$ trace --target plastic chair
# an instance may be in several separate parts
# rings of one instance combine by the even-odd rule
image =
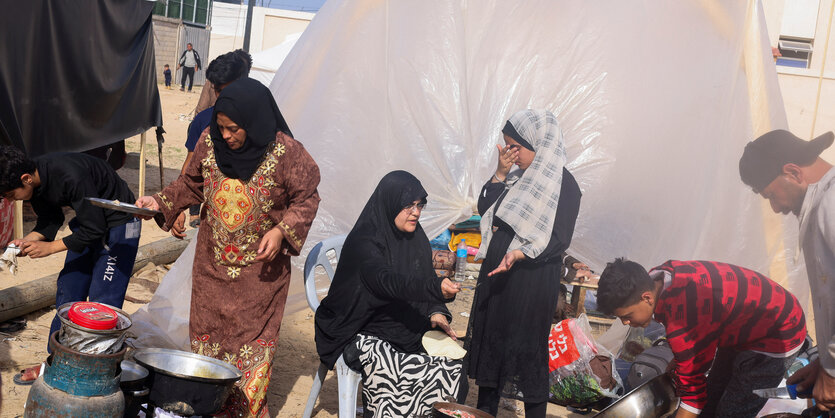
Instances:
[[[320,304],[315,283],[315,271],[317,266],[322,266],[325,270],[329,280],[333,280],[334,270],[328,257],[328,252],[334,249],[337,263],[339,258],[346,235],[340,235],[328,238],[319,243],[311,250],[306,259],[304,270],[304,279],[306,298],[311,309],[315,312]],[[339,402],[339,418],[354,418],[356,414],[356,404],[360,375],[348,367],[341,356],[336,360],[335,369],[338,378]],[[303,416],[305,418],[311,417],[312,412],[328,370],[321,362],[315,375]]]

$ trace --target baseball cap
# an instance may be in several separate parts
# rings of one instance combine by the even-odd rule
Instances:
[[[784,165],[790,163],[805,165],[812,163],[825,149],[832,145],[835,135],[831,132],[824,133],[808,142],[785,130],[773,130],[748,143],[739,162],[739,170],[742,181],[753,189],[755,193],[759,193],[773,181],[782,171]]]

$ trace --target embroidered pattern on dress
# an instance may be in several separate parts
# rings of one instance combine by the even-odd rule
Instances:
[[[273,359],[276,349],[274,339],[268,341],[261,339],[241,345],[236,352],[226,352],[220,353],[220,344],[210,342],[211,338],[207,333],[202,335],[193,335],[191,343],[193,352],[222,360],[236,367],[243,373],[243,377],[237,382],[224,411],[232,416],[238,416],[242,411],[246,415],[256,415],[266,410],[266,404],[265,399],[270,380]]]
[[[294,229],[292,228],[283,221],[279,221],[279,226],[285,230],[286,234],[290,238],[297,248],[302,248],[302,242],[297,236]]]
[[[172,209],[173,205],[173,204],[168,198],[168,197],[160,192],[156,194],[159,198],[162,203],[170,210]]]
[[[209,148],[201,166],[204,180],[203,192],[206,200],[209,204],[207,211],[207,225],[211,230],[213,241],[213,256],[216,263],[226,268],[226,274],[231,279],[237,278],[241,273],[241,269],[255,262],[256,247],[264,233],[276,225],[268,215],[274,206],[271,189],[278,185],[270,176],[275,175],[279,157],[285,153],[285,145],[278,143],[270,144],[264,160],[248,181],[228,178],[217,168],[211,136],[207,135],[206,142]]]

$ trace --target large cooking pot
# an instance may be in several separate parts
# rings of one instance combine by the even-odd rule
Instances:
[[[594,418],[647,418],[666,417],[677,409],[679,400],[672,380],[665,372],[637,387],[594,416]]]
[[[148,369],[150,390],[149,399],[152,404],[166,411],[185,416],[214,414],[220,410],[227,398],[232,387],[242,376],[241,371],[226,362],[193,353],[169,349],[152,348],[137,350],[133,357],[136,362]]]
[[[494,418],[493,416],[483,411],[461,404],[450,402],[437,402],[433,404],[432,413],[432,418],[453,418],[456,416],[441,412],[441,409],[445,409],[453,411],[458,410],[471,414],[478,418]]]

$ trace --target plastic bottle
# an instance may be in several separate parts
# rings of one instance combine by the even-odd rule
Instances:
[[[457,246],[456,253],[456,260],[454,280],[457,282],[463,282],[466,276],[467,254],[467,247],[465,243],[465,239],[461,239]]]

